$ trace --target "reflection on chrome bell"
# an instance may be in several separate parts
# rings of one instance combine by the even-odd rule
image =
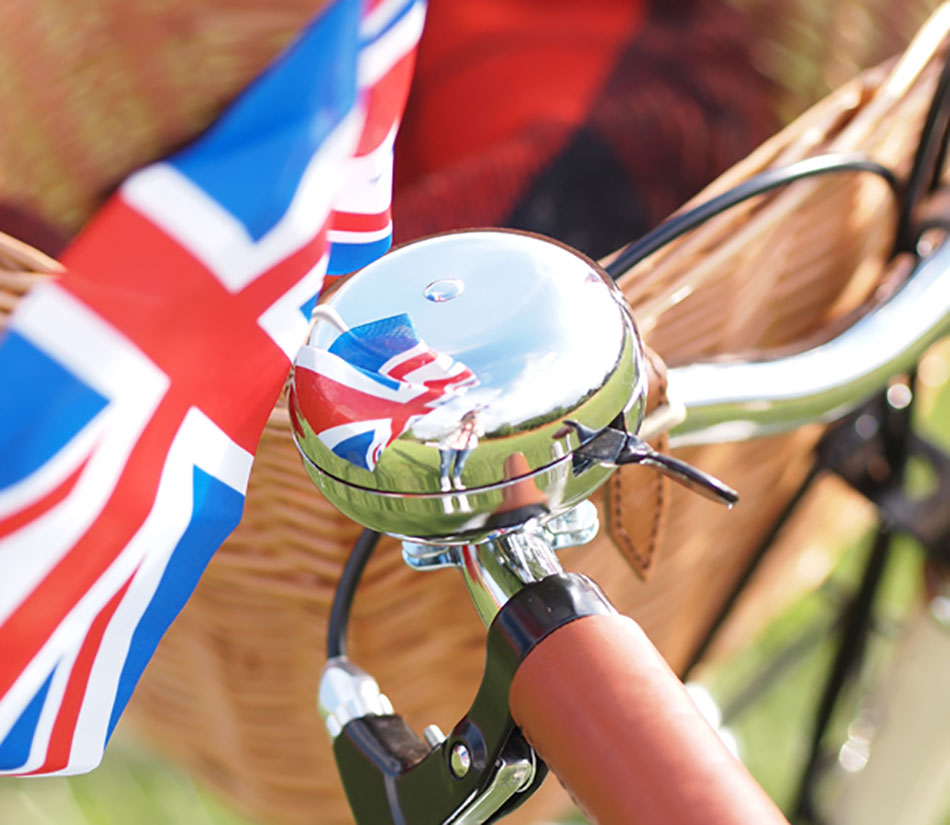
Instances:
[[[320,300],[310,337],[296,359],[289,401],[294,437],[310,477],[331,502],[366,527],[416,541],[438,543],[474,541],[537,518],[543,521],[572,508],[606,480],[613,468],[594,463],[579,470],[572,453],[580,446],[578,428],[564,425],[566,419],[596,432],[619,420],[624,429],[635,434],[641,421],[646,391],[640,342],[624,299],[598,264],[569,248],[536,235],[500,230],[473,230],[435,236],[402,246],[350,277]]]

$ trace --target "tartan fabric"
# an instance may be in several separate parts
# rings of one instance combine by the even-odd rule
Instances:
[[[745,18],[720,0],[678,0],[645,4],[615,0],[586,4],[532,0],[474,0],[465,4],[436,4],[430,11],[404,125],[397,145],[394,208],[397,241],[463,225],[503,225],[552,235],[596,256],[606,254],[654,225],[775,130],[769,85],[750,68],[751,30]],[[514,87],[524,102],[517,114],[501,103]]]

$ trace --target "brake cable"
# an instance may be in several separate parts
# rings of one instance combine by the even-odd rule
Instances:
[[[884,180],[894,193],[899,203],[904,201],[904,188],[892,170],[860,153],[830,153],[807,158],[780,168],[766,170],[699,205],[675,215],[623,249],[605,268],[609,275],[616,280],[641,261],[677,238],[698,227],[710,219],[747,200],[805,178],[845,172],[864,172],[876,175]]]

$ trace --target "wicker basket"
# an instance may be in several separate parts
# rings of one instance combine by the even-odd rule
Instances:
[[[279,405],[269,419],[252,473],[244,521],[213,559],[192,599],[161,644],[133,699],[129,714],[153,741],[244,809],[267,820],[284,823],[344,823],[350,819],[314,703],[330,600],[343,560],[360,531],[315,492],[292,445],[286,409]],[[895,210],[891,193],[877,178],[843,175],[798,184],[735,209],[644,262],[621,282],[650,344],[671,364],[711,354],[789,344],[817,333],[873,296],[893,239]],[[732,513],[691,494],[674,489],[658,565],[647,583],[637,578],[604,533],[587,547],[567,551],[563,561],[601,581],[620,608],[638,619],[674,666],[682,667],[766,529],[805,475],[819,430],[815,427],[751,443],[691,449],[682,457],[736,485],[744,499]],[[431,722],[450,727],[471,701],[482,669],[484,631],[457,576],[450,572],[419,574],[404,567],[395,541],[384,542],[370,564],[356,602],[352,624],[352,656],[375,675],[399,709],[417,729]],[[824,151],[863,151],[900,172],[907,171],[939,67],[936,55],[950,26],[950,9],[944,8],[898,64],[869,71],[814,107],[711,186],[703,199],[765,168]],[[0,244],[0,311],[7,311],[32,279],[55,270],[55,263],[5,239]],[[772,594],[800,556],[790,543],[755,589]],[[553,782],[524,811],[522,819],[539,818],[567,804]],[[821,486],[810,508],[811,518],[828,527],[827,489]],[[637,493],[624,493],[627,512],[637,513]],[[606,510],[611,489],[599,494],[598,505]]]
[[[252,811],[278,821],[294,823],[348,821],[326,740],[313,708],[330,595],[343,559],[359,532],[313,491],[291,443],[286,413],[279,407],[271,417],[252,475],[245,521],[212,562],[194,597],[162,645],[137,694],[132,710],[142,727],[176,757]],[[892,241],[895,212],[891,192],[875,178],[846,176],[804,183],[730,212],[639,267],[622,281],[650,344],[669,361],[792,342],[816,332],[872,295]],[[693,495],[676,490],[656,572],[646,584],[635,577],[606,536],[566,554],[566,564],[601,580],[619,606],[639,620],[674,666],[683,665],[768,525],[806,473],[817,427],[784,437],[691,450],[685,458],[733,483],[743,493],[743,504],[730,514]],[[483,630],[468,603],[460,578],[448,572],[423,575],[404,568],[395,542],[387,542],[371,564],[354,608],[353,657],[375,674],[398,707],[418,729],[431,721],[449,727],[471,701],[482,668]],[[935,78],[934,43],[923,40],[896,69],[871,71],[818,105],[712,186],[707,195],[767,167],[826,150],[863,150],[898,170],[907,170]],[[535,818],[564,804],[552,784],[526,814]]]

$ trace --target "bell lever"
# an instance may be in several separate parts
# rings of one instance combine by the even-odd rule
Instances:
[[[634,435],[628,435],[622,452],[616,463],[620,465],[634,463],[639,463],[654,467],[667,476],[693,491],[709,499],[724,504],[730,508],[738,502],[738,493],[719,479],[673,456],[662,454],[655,450],[646,442]]]
[[[646,441],[616,426],[616,422],[598,431],[593,430],[567,418],[564,423],[576,431],[582,444],[573,454],[573,470],[576,476],[594,464],[621,466],[627,464],[644,464],[655,468],[675,481],[705,497],[731,507],[739,501],[737,492],[721,481],[681,460],[654,450]],[[559,436],[565,433],[563,429],[554,435]]]

